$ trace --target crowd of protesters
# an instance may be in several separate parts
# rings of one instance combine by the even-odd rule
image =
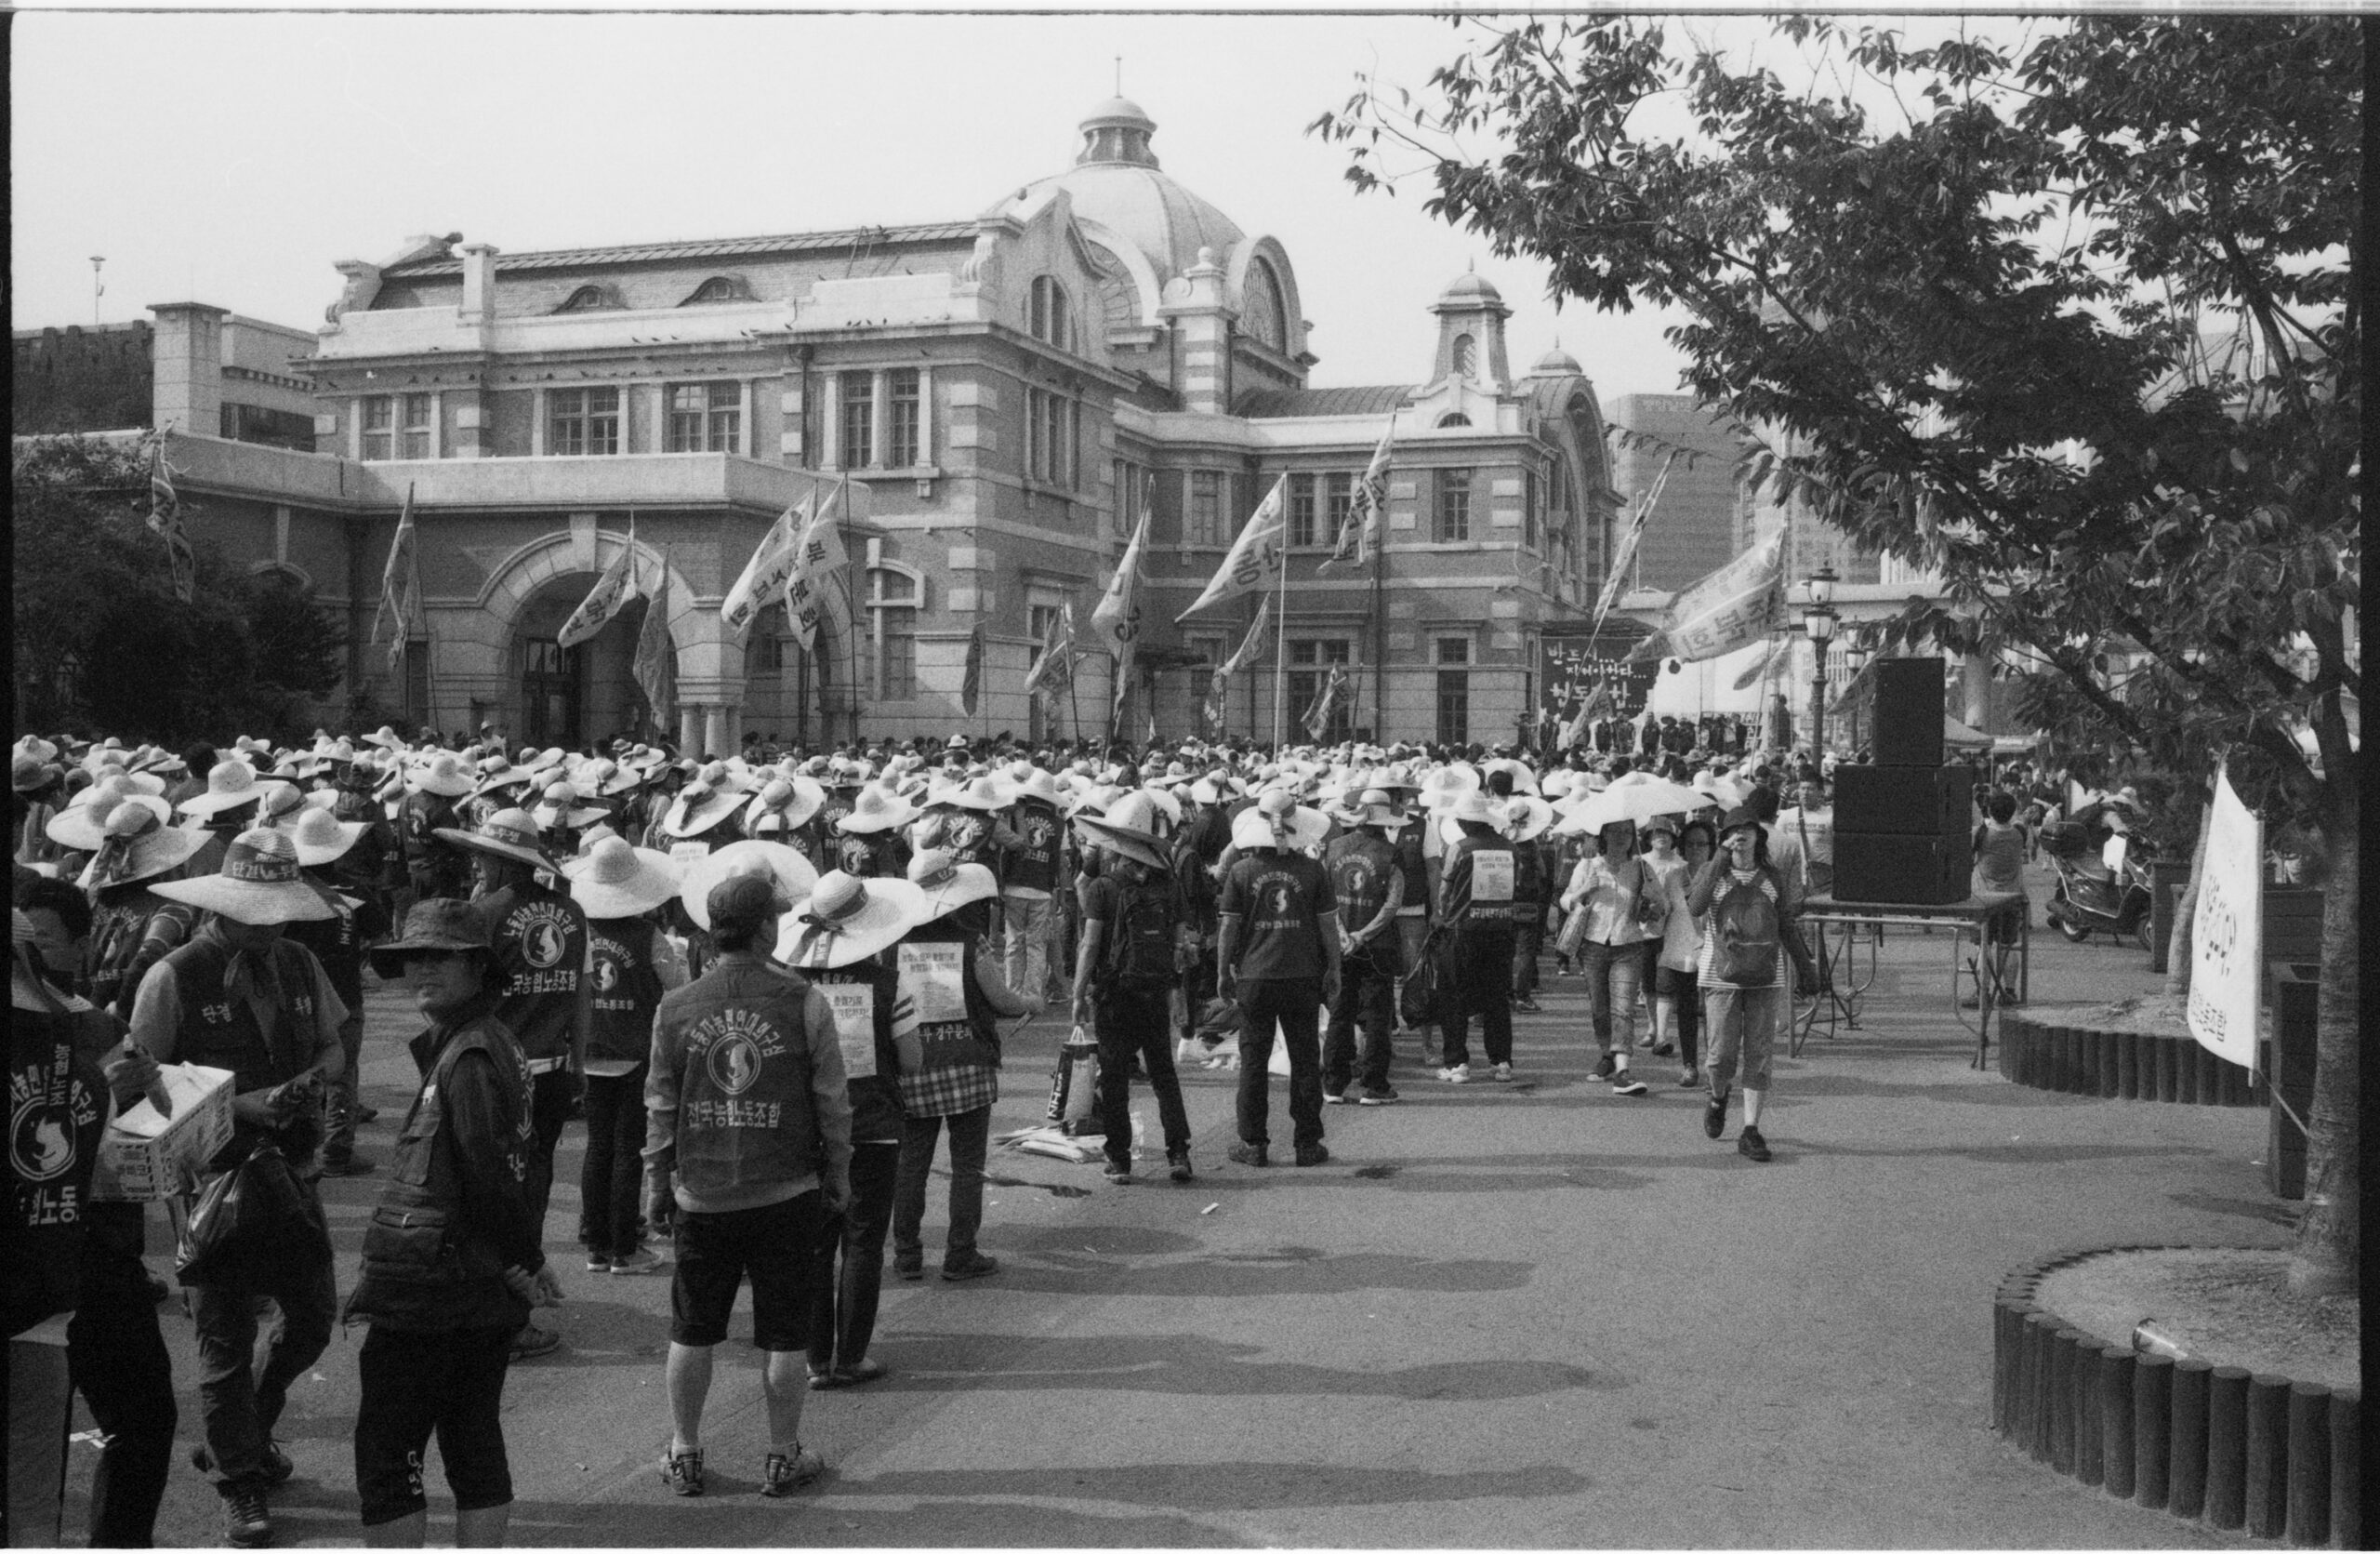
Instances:
[[[1644,722],[1554,759],[1503,748],[1029,745],[1006,738],[694,755],[623,739],[577,750],[380,730],[279,749],[245,737],[218,751],[24,737],[15,746],[11,1072],[22,1107],[11,1271],[11,1526],[57,1524],[67,1407],[79,1388],[104,1441],[90,1524],[95,1546],[147,1545],[169,1469],[178,1399],[155,1310],[169,1290],[141,1264],[146,1215],[99,1160],[105,1126],[162,1095],[160,1064],[229,1070],[232,1136],[166,1203],[177,1223],[232,1175],[277,1216],[267,1252],[180,1268],[198,1342],[199,1469],[221,1494],[225,1543],[269,1545],[271,1494],[296,1468],[274,1430],[291,1382],[319,1360],[337,1322],[367,1323],[352,1443],[355,1496],[371,1542],[418,1545],[426,1531],[425,1446],[437,1439],[463,1545],[502,1542],[512,1495],[499,1409],[507,1369],[562,1347],[532,1313],[564,1298],[548,1215],[558,1143],[575,1120],[587,1128],[576,1233],[588,1276],[672,1279],[663,1479],[676,1494],[702,1494],[712,1357],[747,1283],[770,1432],[762,1492],[788,1495],[825,1470],[800,1434],[803,1396],[885,1375],[869,1353],[884,1272],[923,1280],[929,1188],[938,1153],[949,1175],[940,1279],[964,1282],[999,1271],[977,1242],[1006,1021],[1062,1004],[1075,1032],[1051,1091],[1050,1120],[1101,1140],[1110,1182],[1137,1180],[1129,1100],[1136,1078],[1155,1095],[1169,1180],[1196,1177],[1179,1064],[1236,1071],[1234,1165],[1325,1165],[1327,1108],[1395,1104],[1395,1059],[1446,1085],[1514,1081],[1513,1012],[1537,1012],[1540,973],[1583,981],[1597,1077],[1621,1098],[1651,1096],[1650,1059],[1671,1059],[1716,1140],[1740,1091],[1739,1153],[1760,1162],[1774,1041],[1817,973],[1796,913],[1831,884],[1830,757],[1741,749],[1742,730]],[[384,1153],[361,1089],[365,967],[412,995],[415,1093]],[[2008,889],[2071,787],[2028,765],[1984,788],[1976,843],[1978,888]],[[356,1269],[335,1268],[318,1179],[381,1175]],[[1287,1149],[1270,1121],[1275,1043],[1286,1050]],[[2121,830],[2130,796],[2094,795],[2090,817]]]

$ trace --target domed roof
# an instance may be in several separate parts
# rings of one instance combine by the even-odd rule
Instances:
[[[1583,368],[1576,359],[1557,346],[1538,360],[1530,369],[1528,377],[1545,377],[1583,375]]]
[[[1474,272],[1467,272],[1463,275],[1458,276],[1443,289],[1434,308],[1454,308],[1501,307],[1501,293],[1493,285]]]
[[[1078,214],[1110,230],[1138,248],[1155,269],[1161,284],[1197,264],[1200,248],[1212,248],[1217,262],[1224,261],[1246,234],[1216,207],[1163,172],[1149,143],[1156,124],[1137,104],[1119,97],[1099,104],[1079,124],[1085,139],[1074,168],[1030,183],[994,207],[994,214],[1014,215],[1039,203],[1054,186],[1065,189]]]

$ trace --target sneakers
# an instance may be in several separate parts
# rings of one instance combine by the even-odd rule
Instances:
[[[1772,1159],[1771,1152],[1758,1128],[1748,1124],[1741,1130],[1739,1139],[1739,1152],[1756,1162],[1766,1162]]]
[[[1491,1077],[1495,1082],[1503,1083],[1511,1082],[1514,1078],[1514,1066],[1510,1061],[1494,1064]]]
[[[1649,1094],[1649,1087],[1625,1069],[1619,1069],[1612,1079],[1611,1088],[1613,1095],[1620,1096],[1642,1096]]]
[[[1107,1181],[1129,1184],[1132,1179],[1133,1174],[1130,1162],[1111,1161],[1104,1168],[1103,1175]]]
[[[558,1332],[527,1322],[514,1335],[510,1351],[510,1361],[517,1362],[546,1357],[559,1350],[562,1346],[562,1337]]]
[[[320,1164],[323,1175],[337,1177],[349,1177],[369,1175],[377,1169],[376,1163],[368,1160],[350,1155],[337,1158],[325,1156]]]
[[[609,1271],[615,1276],[636,1276],[655,1272],[663,1266],[664,1258],[649,1248],[639,1248],[633,1252],[612,1258]]]
[[[1375,1107],[1395,1104],[1400,1097],[1393,1086],[1384,1083],[1375,1086],[1366,1086],[1359,1095],[1358,1105],[1368,1107]]]
[[[826,1469],[823,1457],[815,1451],[797,1444],[792,1455],[775,1452],[769,1453],[765,1459],[761,1492],[764,1496],[775,1498],[786,1497],[800,1488],[816,1481]]]
[[[613,1265],[610,1255],[589,1252],[585,1262],[585,1269],[591,1273],[607,1273],[611,1271]]]
[[[970,1252],[963,1258],[954,1261],[945,1260],[940,1276],[946,1282],[960,1282],[985,1277],[998,1271],[998,1260],[978,1252]]]
[[[1343,1084],[1336,1089],[1326,1087],[1323,1096],[1323,1102],[1327,1105],[1341,1105],[1349,1104],[1351,1098],[1347,1093],[1347,1087]]]
[[[1674,1044],[1667,1041],[1661,1041],[1653,1045],[1651,1049],[1654,1056],[1665,1057],[1673,1056],[1677,1052]]]
[[[1534,1013],[1542,1012],[1540,1007],[1531,996],[1521,995],[1511,999],[1509,1006],[1514,1012]]]
[[[1168,1153],[1170,1179],[1175,1183],[1187,1183],[1193,1179],[1194,1174],[1189,1154],[1186,1149]]]
[[[1469,1064],[1464,1063],[1437,1069],[1436,1077],[1439,1081],[1449,1083],[1460,1084],[1468,1082],[1470,1076]]]
[[[681,1452],[666,1451],[660,1466],[661,1477],[676,1495],[686,1497],[699,1496],[705,1493],[703,1453],[699,1447]]]
[[[1294,1161],[1296,1166],[1302,1167],[1316,1166],[1326,1163],[1331,1158],[1327,1147],[1320,1143],[1296,1146]]]
[[[262,1485],[268,1489],[276,1488],[289,1481],[294,1475],[294,1464],[276,1440],[268,1437],[262,1447],[266,1464],[261,1471]],[[190,1460],[193,1468],[202,1473],[213,1472],[214,1460],[207,1445],[202,1442],[193,1446],[190,1454]]]
[[[1701,1127],[1707,1137],[1715,1140],[1723,1136],[1726,1123],[1726,1103],[1724,1096],[1714,1096],[1706,1103]]]
[[[224,1542],[232,1547],[258,1548],[269,1547],[272,1536],[264,1485],[249,1480],[235,1483],[228,1482],[219,1487],[224,1514]]]
[[[1243,1141],[1235,1143],[1227,1149],[1227,1158],[1233,1162],[1247,1166],[1262,1168],[1269,1164],[1267,1146],[1261,1144],[1250,1144]]]
[[[1605,1052],[1601,1056],[1593,1075],[1595,1080],[1610,1079],[1617,1070],[1616,1059],[1610,1052]]]
[[[1676,1085],[1682,1089],[1700,1088],[1702,1082],[1699,1070],[1689,1068],[1681,1070]]]
[[[896,1255],[894,1268],[896,1277],[904,1281],[914,1282],[923,1280],[922,1255],[914,1256]]]

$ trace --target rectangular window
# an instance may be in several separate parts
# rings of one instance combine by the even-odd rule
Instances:
[[[1438,542],[1464,542],[1470,539],[1472,471],[1464,468],[1437,471],[1436,521],[1435,538]]]
[[[408,459],[430,459],[433,455],[433,396],[426,392],[399,395],[403,416],[401,458]]]
[[[1146,498],[1144,485],[1148,474],[1144,468],[1130,460],[1118,459],[1113,461],[1114,493],[1111,521],[1113,534],[1128,537],[1141,517]]]
[[[1437,637],[1435,646],[1437,665],[1435,696],[1436,740],[1443,744],[1468,743],[1468,697],[1471,641],[1467,636]]]
[[[1027,392],[1027,473],[1030,479],[1071,490],[1078,485],[1076,449],[1078,425],[1077,402],[1062,394],[1034,388]]]
[[[1223,478],[1220,472],[1211,471],[1191,472],[1189,510],[1185,517],[1183,543],[1194,545],[1216,546],[1224,543],[1222,532]]]
[[[889,468],[913,469],[926,462],[921,445],[921,382],[919,370],[913,368],[894,369],[887,374],[888,420],[885,463]]]
[[[790,639],[765,635],[756,635],[747,642],[746,649],[746,671],[748,677],[765,677],[781,675],[791,662],[795,649]]]
[[[1351,472],[1339,472],[1325,476],[1325,498],[1323,543],[1335,548],[1352,510],[1355,475]]]
[[[548,454],[555,456],[611,456],[620,452],[620,392],[616,387],[549,391]]]
[[[736,452],[740,445],[742,387],[735,383],[672,384],[668,391],[669,406],[665,446],[668,452]]]
[[[1525,472],[1524,533],[1524,546],[1532,551],[1538,549],[1540,520],[1540,483],[1537,471],[1530,469]]]
[[[875,463],[875,436],[874,374],[867,372],[845,372],[839,375],[840,422],[839,462],[843,469],[866,468]]]
[[[1311,547],[1316,544],[1316,475],[1300,473],[1289,476],[1287,525],[1287,544],[1291,547]]]
[[[879,610],[879,632],[875,676],[876,695],[883,700],[906,700],[916,697],[916,609],[904,607],[886,607]]]
[[[361,440],[361,458],[368,461],[385,461],[394,458],[395,396],[365,396],[360,403]]]

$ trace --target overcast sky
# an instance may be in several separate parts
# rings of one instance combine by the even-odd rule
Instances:
[[[1312,323],[1316,385],[1421,381],[1435,339],[1426,305],[1474,261],[1514,310],[1507,333],[1515,373],[1558,342],[1580,359],[1604,396],[1677,391],[1677,363],[1658,316],[1554,310],[1537,264],[1492,259],[1483,244],[1423,215],[1419,182],[1395,198],[1357,194],[1342,180],[1343,153],[1304,133],[1315,116],[1343,102],[1360,71],[1416,86],[1462,46],[1450,23],[1417,18],[1163,17],[128,15],[19,12],[12,32],[14,324],[18,328],[93,319],[91,255],[105,255],[100,318],[145,318],[147,304],[189,299],[311,328],[340,289],[335,260],[388,257],[409,233],[456,232],[512,250],[966,219],[1073,159],[1078,119],[1117,85],[1155,118],[1163,167],[1250,232],[1275,234],[1290,254]]]

